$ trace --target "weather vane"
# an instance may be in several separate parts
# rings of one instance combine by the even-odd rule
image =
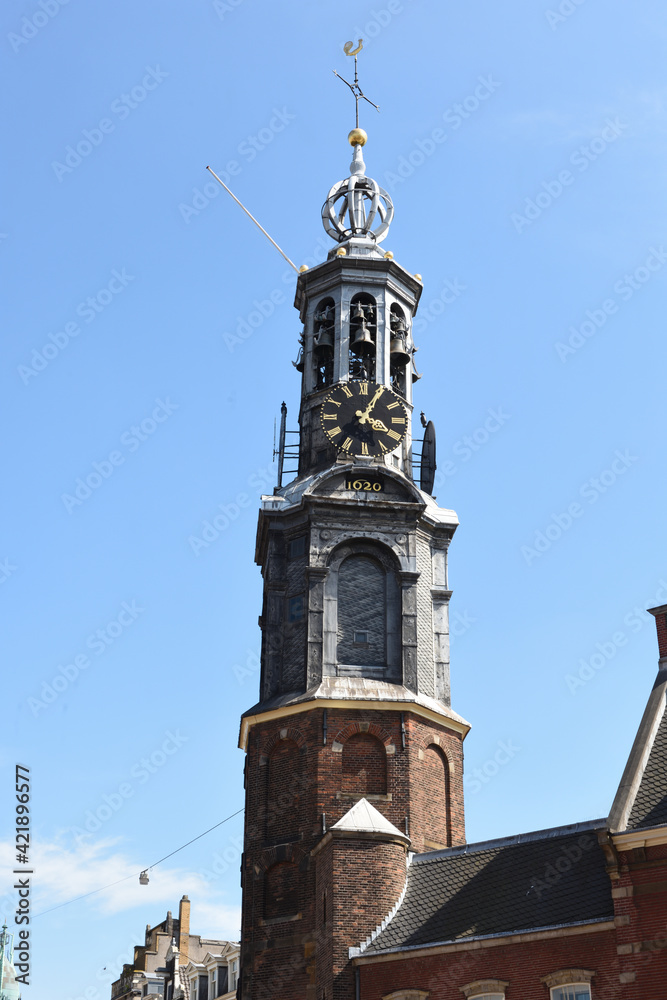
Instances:
[[[346,42],[343,48],[346,55],[350,56],[354,56],[354,63],[355,71],[353,84],[350,83],[334,70],[334,74],[346,84],[350,89],[355,99],[356,121],[356,128],[359,128],[359,98],[365,100],[379,112],[379,107],[367,98],[361,89],[358,82],[357,61],[357,56],[363,47],[363,40],[359,38],[357,48],[353,50],[353,41]]]

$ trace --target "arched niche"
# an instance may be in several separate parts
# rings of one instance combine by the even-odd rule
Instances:
[[[373,734],[361,732],[353,734],[344,744],[341,755],[341,791],[365,796],[370,795],[385,795],[387,791],[387,757],[384,744]]]
[[[399,563],[392,551],[382,544],[369,539],[357,539],[339,545],[331,554],[324,583],[323,672],[328,675],[355,676],[399,681],[401,676],[401,590],[398,578]]]
[[[377,344],[377,303],[373,296],[365,292],[359,292],[353,296],[350,302],[349,343],[349,374],[352,379],[371,381],[375,380]]]
[[[296,743],[290,739],[281,739],[271,748],[266,765],[265,788],[265,835],[267,839],[274,840],[298,832],[301,812],[301,797],[303,793],[302,768],[302,754]]]

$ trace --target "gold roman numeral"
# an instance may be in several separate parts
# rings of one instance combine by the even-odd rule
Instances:
[[[351,398],[353,394],[351,390],[348,386],[344,385],[343,384],[342,389],[342,390],[348,398]]]
[[[369,395],[368,394],[368,383],[362,382],[360,383],[359,384],[359,394],[365,396]]]
[[[383,453],[387,453],[389,449],[385,446],[383,442],[380,441],[379,444],[380,448],[381,448]]]
[[[389,430],[387,433],[389,437],[397,441],[401,441],[401,435],[397,432],[393,430]]]
[[[405,425],[406,421],[404,417],[393,417],[391,421],[393,423],[391,424]]]
[[[367,442],[362,442],[361,450],[361,454],[366,456],[369,455],[369,451]]]
[[[327,429],[327,433],[330,438],[342,433],[342,429],[338,425],[330,429]]]
[[[387,405],[387,409],[391,410],[402,405],[397,401],[395,401]]]
[[[329,414],[326,413],[322,414],[322,419],[325,420],[336,420],[337,418],[337,414]]]
[[[344,451],[348,453],[353,443],[352,438],[347,437],[340,447]]]

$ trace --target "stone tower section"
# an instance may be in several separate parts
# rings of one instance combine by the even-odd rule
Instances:
[[[459,521],[418,486],[412,475],[412,387],[417,378],[411,329],[422,289],[420,276],[411,274],[380,248],[394,211],[388,195],[366,174],[362,156],[365,133],[357,128],[349,136],[355,152],[349,177],[332,188],[322,211],[325,227],[336,243],[325,262],[299,274],[295,303],[303,324],[297,367],[302,378],[298,477],[261,501],[255,558],[264,576],[260,700],[242,716],[240,745],[247,752],[245,846],[242,865],[243,913],[240,996],[245,1000],[284,999],[353,1000],[355,987],[349,952],[369,936],[401,900],[409,854],[465,843],[462,744],[469,725],[450,707],[448,547]]]

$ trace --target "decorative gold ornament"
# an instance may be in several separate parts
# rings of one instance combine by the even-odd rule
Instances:
[[[357,127],[352,129],[348,135],[348,140],[351,146],[357,146],[355,145],[363,146],[367,141],[367,133],[362,129]]]
[[[415,273],[414,276],[421,284],[422,281],[422,275],[418,273]]]
[[[336,256],[341,257],[346,255],[346,251],[344,247],[339,247],[336,251]]]
[[[308,270],[308,266],[304,264],[299,267],[299,273],[303,273],[307,271]]]
[[[384,258],[389,260],[393,260],[394,256],[393,252],[389,251],[388,251],[384,253]]]

